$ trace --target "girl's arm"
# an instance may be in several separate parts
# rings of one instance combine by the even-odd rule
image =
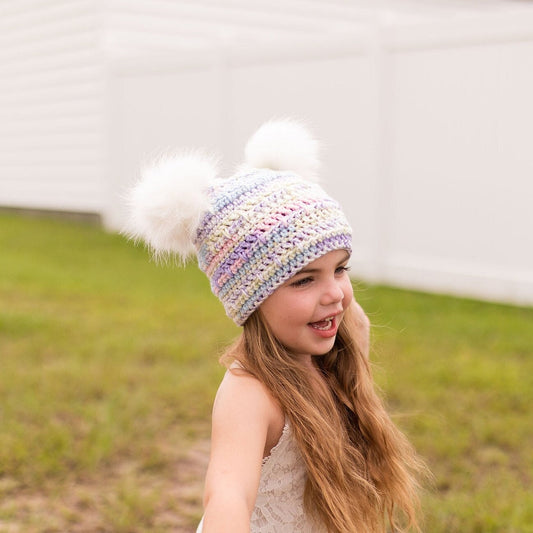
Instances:
[[[262,462],[269,433],[275,422],[280,410],[259,381],[238,371],[227,371],[218,391],[213,411],[211,454],[206,480],[204,499],[205,512],[204,516],[203,533],[250,533],[250,519],[255,503],[259,482]]]

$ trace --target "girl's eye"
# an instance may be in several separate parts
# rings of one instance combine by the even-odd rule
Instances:
[[[295,281],[290,284],[293,287],[300,287],[305,285],[311,282],[313,278],[309,277],[305,277]]]
[[[350,269],[350,267],[346,266],[341,266],[337,268],[335,272],[337,274],[342,274],[349,271]]]

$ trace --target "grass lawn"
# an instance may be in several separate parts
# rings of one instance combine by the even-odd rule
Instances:
[[[208,280],[194,267],[157,266],[148,260],[147,251],[92,226],[2,214],[0,222],[0,532],[193,532],[201,511],[201,492],[208,442],[211,403],[223,371],[217,363],[218,354],[239,333],[209,289]],[[533,310],[379,287],[356,284],[356,295],[373,322],[373,358],[376,376],[398,424],[406,431],[435,474],[435,486],[424,495],[427,533],[533,533]]]

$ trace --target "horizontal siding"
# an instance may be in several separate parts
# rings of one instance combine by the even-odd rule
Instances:
[[[116,20],[126,23],[131,26],[143,30],[142,22],[146,21],[149,28],[153,28],[155,24],[163,29],[173,23],[185,29],[201,32],[202,28],[214,27],[219,31],[234,28],[240,32],[250,28],[256,31],[263,29],[276,32],[285,31],[310,33],[320,29],[327,32],[338,31],[351,22],[346,19],[347,10],[342,10],[343,16],[318,16],[309,9],[313,2],[307,3],[296,10],[291,9],[291,1],[285,4],[290,8],[280,6],[276,9],[250,1],[247,6],[232,7],[231,2],[179,2],[171,0],[111,0],[108,4],[111,14],[117,15]],[[334,19],[335,25],[330,24]]]
[[[41,120],[40,117],[31,117],[23,121],[12,121],[9,131],[3,128],[0,133],[2,139],[8,138],[13,135],[28,135],[28,139],[34,134],[43,134],[52,135],[58,133],[66,133],[91,132],[100,131],[101,125],[101,118],[90,113],[81,120],[79,116],[70,116],[62,117],[54,116],[45,121]]]
[[[447,20],[485,10],[494,14],[501,10],[520,10],[519,3],[510,3],[503,0],[472,0],[466,4],[460,0],[406,0],[400,3],[392,0],[9,0],[0,0],[0,205],[40,205],[56,209],[97,208],[110,202],[106,196],[113,185],[105,182],[107,169],[107,130],[112,116],[108,116],[107,103],[106,67],[115,57],[128,58],[138,67],[138,57],[155,57],[159,51],[171,51],[173,57],[193,58],[207,50],[218,51],[221,45],[247,51],[255,59],[275,45],[280,50],[298,50],[301,43],[313,43],[318,49],[321,40],[338,37],[352,38],[361,32],[390,27],[396,22],[418,24],[432,20]]]
[[[18,73],[18,75],[2,75],[2,86],[0,86],[0,94],[3,94],[7,98],[13,95],[28,93],[33,94],[38,93],[42,90],[47,90],[51,88],[60,90],[69,86],[74,85],[88,86],[93,83],[102,83],[102,66],[98,64],[91,64],[87,65],[77,65],[74,67],[44,71],[30,71]]]
[[[83,118],[101,111],[100,91],[94,94],[89,94],[85,96],[81,95],[71,100],[51,99],[51,100],[19,102],[19,106],[6,106],[1,115],[8,120],[16,120],[27,119],[32,120],[38,117],[43,117],[52,118],[66,116],[83,120]],[[5,131],[9,132],[10,130],[4,123]],[[20,127],[24,124],[20,122],[16,125]]]
[[[122,53],[129,50],[131,54],[154,49],[165,50],[179,50],[217,48],[219,44],[249,47],[253,48],[254,44],[288,42],[298,39],[311,40],[328,35],[348,34],[363,27],[364,18],[351,9],[340,7],[329,8],[313,1],[288,1],[284,3],[277,2],[273,8],[264,2],[253,1],[236,5],[230,1],[221,2],[160,0],[110,0],[107,4],[106,16],[109,53],[116,51]]]
[[[101,80],[93,79],[100,74],[100,68],[92,69],[91,76],[85,82],[71,83],[70,81],[61,83],[61,78],[54,84],[50,85],[30,84],[27,78],[23,79],[19,79],[17,84],[11,84],[7,87],[2,88],[1,92],[3,97],[3,101],[7,104],[6,108],[6,112],[13,112],[13,108],[8,107],[11,105],[21,103],[33,105],[38,105],[44,102],[52,102],[54,101],[67,102],[91,99],[96,93],[101,93],[104,87]],[[42,77],[36,77],[35,82],[42,80]]]
[[[104,64],[100,47],[103,27],[99,1],[61,0],[3,0],[0,21],[0,205],[68,210],[99,211],[105,200],[104,191],[105,153],[104,148],[105,98]]]

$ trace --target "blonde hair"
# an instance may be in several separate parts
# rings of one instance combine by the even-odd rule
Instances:
[[[319,381],[274,337],[258,309],[245,323],[242,335],[221,359],[226,364],[238,359],[243,369],[263,383],[280,404],[290,425],[306,466],[307,474],[304,501],[307,512],[333,533],[384,533],[388,522],[393,531],[398,533],[412,528],[420,531],[416,517],[418,506],[418,489],[417,474],[425,470],[408,441],[392,422],[375,390],[369,360],[356,341],[357,324],[351,305],[341,323],[333,349],[323,356],[312,358],[324,379]]]

